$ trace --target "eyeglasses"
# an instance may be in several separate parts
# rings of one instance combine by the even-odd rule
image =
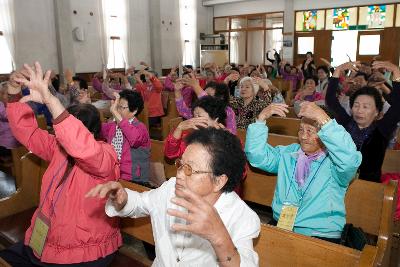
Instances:
[[[130,107],[117,105],[117,109],[122,109],[123,110],[124,109],[128,109]]]
[[[175,165],[178,170],[184,169],[183,170],[185,175],[188,176],[192,176],[192,174],[199,174],[210,173],[214,173],[210,171],[197,171],[193,170],[191,166],[187,164],[183,163],[181,159],[176,159],[175,161]]]

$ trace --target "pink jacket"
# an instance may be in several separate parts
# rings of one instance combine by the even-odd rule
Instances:
[[[68,178],[64,181],[63,190],[60,194],[55,206],[53,215],[50,219],[51,225],[41,258],[41,262],[61,264],[69,264],[93,261],[113,253],[122,245],[118,219],[108,217],[104,211],[106,199],[102,200],[85,198],[85,194],[92,188],[108,181],[116,181],[119,176],[119,168],[115,151],[109,144],[95,140],[93,136],[79,120],[65,112],[65,119],[54,123],[55,136],[50,134],[46,131],[39,129],[32,109],[26,103],[8,103],[7,108],[7,113],[11,128],[17,140],[35,154],[44,160],[49,162],[49,166],[43,176],[41,185],[40,202],[42,206],[42,212],[45,216],[49,216],[60,187],[56,187],[68,166],[63,167],[69,154],[76,161]],[[31,220],[31,225],[26,232],[25,239],[25,245],[29,244],[33,228],[39,209],[37,209]],[[54,183],[49,190],[47,198],[45,196],[56,171],[61,168],[60,174],[55,177]]]
[[[128,120],[124,119],[120,122],[119,126],[122,131],[124,140],[122,148],[122,153],[120,163],[120,167],[121,179],[132,181],[132,172],[131,147],[137,148],[139,147],[150,148],[151,145],[150,140],[149,133],[145,125],[138,121],[135,117],[135,121],[140,123],[136,125],[130,124]],[[116,122],[110,122],[108,123],[102,123],[101,136],[106,139],[110,145],[116,133]],[[138,164],[136,170],[140,173]]]

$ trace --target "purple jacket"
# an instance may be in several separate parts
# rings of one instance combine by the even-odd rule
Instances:
[[[8,149],[12,149],[18,147],[19,145],[18,141],[16,140],[11,131],[7,117],[6,111],[4,103],[0,101],[0,146],[4,147]]]
[[[297,91],[297,87],[298,83],[302,81],[304,78],[303,73],[302,71],[298,71],[298,73],[293,75],[285,71],[284,68],[281,68],[281,73],[283,77],[283,79],[291,82],[292,91],[296,92]]]
[[[182,89],[182,97],[187,107],[191,108],[192,102],[195,95],[194,91],[193,91],[192,87],[187,86],[183,88]],[[173,92],[175,89],[175,87],[170,77],[168,76],[167,76],[164,82],[164,90],[167,91]]]
[[[131,147],[136,148],[141,147],[146,148],[150,148],[151,144],[149,134],[146,126],[135,118],[134,123],[136,120],[137,125],[130,124],[127,119],[123,119],[119,124],[123,134],[124,142],[123,140],[122,153],[120,163],[120,178],[125,180],[132,181],[132,164],[131,155]],[[101,136],[107,140],[107,143],[111,143],[116,133],[116,122],[102,123]],[[140,173],[140,168],[136,170]]]
[[[95,90],[101,93],[102,93],[103,97],[102,98],[106,100],[110,100],[114,99],[113,92],[122,90],[122,88],[120,85],[116,85],[112,88],[110,88],[107,84],[103,82],[103,83],[96,77],[95,76],[92,80],[92,85]]]

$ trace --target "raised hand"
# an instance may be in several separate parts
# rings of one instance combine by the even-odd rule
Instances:
[[[112,205],[114,206],[115,210],[120,211],[126,204],[128,200],[128,196],[126,191],[125,190],[119,182],[118,182],[111,181],[104,184],[102,184],[98,185],[90,190],[85,196],[87,198],[91,197],[94,198],[103,198],[108,197],[111,201]]]
[[[268,85],[263,79],[259,77],[257,77],[253,78],[253,79],[257,85],[258,84],[263,90],[264,91],[265,91],[269,90],[269,86]]]
[[[64,72],[64,76],[68,84],[74,83],[73,82],[73,75],[71,70],[67,68]]]
[[[338,66],[335,70],[333,75],[331,76],[338,78],[343,71],[349,70],[357,72],[358,71],[360,66],[360,62],[358,61],[354,61],[356,62],[347,62]]]
[[[385,70],[393,73],[394,72],[399,72],[399,67],[392,63],[388,61],[374,61],[372,64],[372,68],[375,69],[385,69]]]
[[[262,110],[258,116],[257,120],[261,121],[265,121],[273,115],[277,115],[281,117],[286,117],[286,113],[289,113],[288,106],[288,105],[280,103],[272,103]]]
[[[193,73],[190,73],[189,76],[189,78],[183,78],[179,80],[183,83],[183,84],[194,88],[194,87],[199,85],[199,82]]]
[[[210,243],[215,244],[220,238],[220,234],[226,232],[225,227],[216,209],[201,197],[187,188],[177,188],[176,193],[177,197],[171,199],[171,202],[186,209],[187,212],[171,209],[167,211],[169,215],[186,220],[187,224],[173,224],[172,229],[176,231],[183,231],[192,233],[201,237],[209,241]]]
[[[46,104],[50,102],[50,100],[53,96],[48,88],[51,71],[49,69],[45,74],[43,78],[43,72],[41,67],[39,63],[35,62],[33,70],[28,64],[24,64],[24,68],[25,72],[24,77],[20,76],[17,78],[15,80],[29,88],[30,94],[22,98],[19,102],[24,102],[33,101],[39,103]]]
[[[111,101],[110,111],[117,122],[120,122],[122,119],[122,117],[118,110],[118,108],[120,100],[120,95],[118,93],[114,92],[113,95],[115,98],[116,99]]]
[[[182,91],[182,90],[184,86],[183,82],[182,82],[180,78],[175,84],[174,82],[174,89],[177,91]]]

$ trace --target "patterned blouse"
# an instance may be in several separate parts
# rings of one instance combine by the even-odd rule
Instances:
[[[261,88],[260,88],[257,93],[256,98],[264,102],[268,105],[273,102],[273,100],[275,96],[277,93],[278,92],[274,89],[265,90],[265,91]]]
[[[236,116],[236,122],[237,128],[242,129],[247,129],[248,125],[255,122],[257,117],[262,110],[266,107],[267,107],[269,103],[263,101],[255,98],[247,105],[245,107],[244,100],[241,98],[235,97],[231,97],[230,104],[230,105],[234,111]]]

